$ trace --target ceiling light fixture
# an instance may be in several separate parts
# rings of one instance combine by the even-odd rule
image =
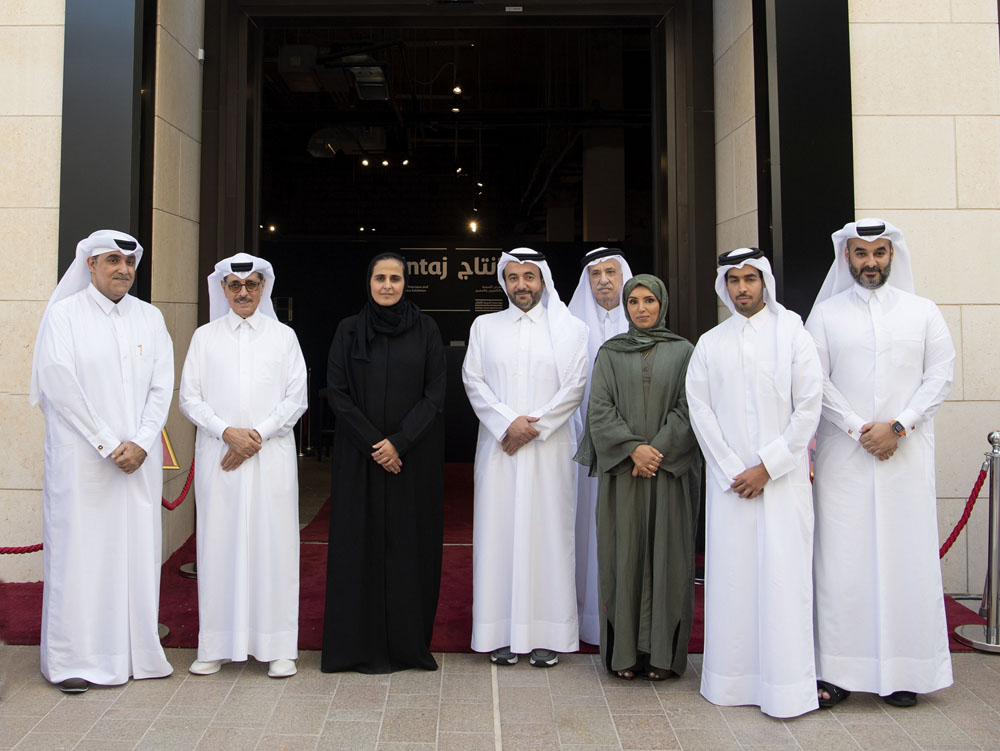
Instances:
[[[408,166],[409,162],[409,159],[403,159],[402,162],[402,166]]]
[[[471,232],[476,233],[478,230],[478,225],[477,221],[473,220],[471,220],[468,225]]]
[[[387,160],[382,160],[381,164],[385,167],[389,166],[389,161]]]
[[[365,158],[361,160],[361,164],[366,167],[369,166],[369,160],[366,158]]]

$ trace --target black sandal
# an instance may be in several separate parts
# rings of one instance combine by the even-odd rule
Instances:
[[[825,699],[818,696],[818,704],[821,709],[826,709],[831,708],[843,700],[849,697],[851,692],[827,681],[817,680],[817,686],[818,690],[824,691],[829,694],[829,698]]]

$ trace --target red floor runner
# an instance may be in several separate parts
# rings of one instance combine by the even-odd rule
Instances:
[[[472,572],[472,464],[448,463],[446,470],[445,526],[441,591],[432,646],[434,652],[468,652],[471,636]],[[314,520],[301,531],[299,645],[302,650],[321,648],[329,510],[328,500]],[[160,620],[171,629],[165,645],[171,647],[197,647],[198,624],[196,580],[182,578],[178,572],[179,565],[196,560],[194,535],[164,563],[161,576]],[[29,583],[0,583],[0,636],[7,644],[39,644],[42,583]],[[985,623],[984,619],[947,596],[945,602],[950,634],[958,624]],[[695,616],[689,647],[691,653],[703,652],[703,587],[695,590]],[[971,651],[951,637],[951,651]],[[581,644],[583,652],[597,651],[592,645]]]

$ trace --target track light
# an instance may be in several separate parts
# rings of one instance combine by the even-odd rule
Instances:
[[[367,158],[363,158],[361,161],[362,166],[366,166],[365,167],[369,166],[369,161]]]
[[[471,220],[468,225],[471,232],[476,233],[478,230],[478,225],[477,221],[473,220]]]

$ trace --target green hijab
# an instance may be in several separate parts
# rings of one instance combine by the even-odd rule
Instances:
[[[686,341],[680,336],[670,331],[664,324],[668,310],[668,296],[664,283],[656,276],[649,274],[639,274],[628,280],[623,287],[622,302],[629,325],[629,330],[610,339],[602,346],[617,352],[636,352],[646,350],[658,343],[669,341]],[[628,313],[627,300],[632,291],[639,286],[648,287],[660,304],[659,316],[653,326],[647,329],[639,329],[632,321]]]

